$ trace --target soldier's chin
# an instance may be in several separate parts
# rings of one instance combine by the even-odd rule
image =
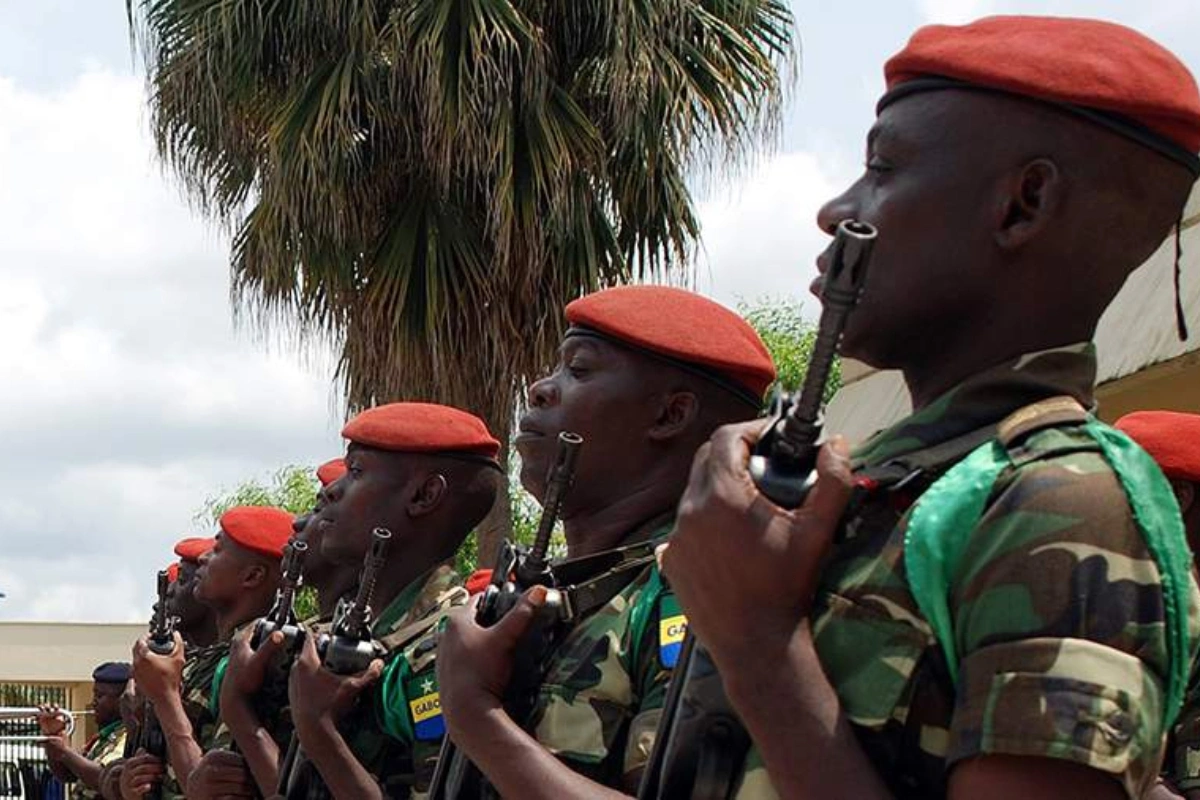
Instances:
[[[838,349],[838,355],[842,358],[847,358],[856,360],[878,369],[886,369],[891,368],[886,364],[885,347],[881,347],[877,337],[873,336],[869,326],[862,324],[863,320],[857,319],[852,315],[842,336]]]

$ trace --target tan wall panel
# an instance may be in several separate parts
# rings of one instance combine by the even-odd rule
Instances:
[[[7,623],[0,623],[0,682],[65,683],[90,683],[92,671],[98,664],[108,661],[130,661],[132,644],[145,630],[145,625],[115,624],[44,623]]]

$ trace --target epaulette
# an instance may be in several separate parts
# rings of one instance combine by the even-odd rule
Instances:
[[[1022,407],[1001,421],[997,427],[996,437],[1005,448],[1012,448],[1032,433],[1048,428],[1072,424],[1082,424],[1088,420],[1088,412],[1075,398],[1065,395],[1050,398]]]
[[[447,611],[454,607],[465,604],[469,599],[469,594],[463,586],[455,586],[439,594],[427,610],[416,620],[382,637],[377,640],[388,653],[403,649],[416,640],[436,628]]]

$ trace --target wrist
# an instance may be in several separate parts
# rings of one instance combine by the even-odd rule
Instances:
[[[795,681],[794,672],[821,670],[808,619],[804,618],[797,623],[793,622],[788,630],[776,628],[758,632],[743,639],[743,646],[710,652],[731,702],[736,706],[743,702],[756,703],[790,687]]]
[[[311,754],[322,749],[329,743],[342,737],[331,717],[321,714],[301,713],[293,716],[293,723],[296,734],[305,750]]]
[[[154,713],[160,729],[166,737],[175,737],[185,735],[190,737],[192,733],[192,724],[184,709],[179,695],[170,695],[159,701],[154,701],[153,706]]]
[[[473,758],[479,751],[480,746],[496,744],[504,738],[516,726],[501,704],[482,699],[475,703],[460,705],[454,721],[447,717],[447,736]]]

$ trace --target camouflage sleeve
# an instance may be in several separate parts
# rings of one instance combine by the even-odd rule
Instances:
[[[432,631],[397,656],[389,659],[380,683],[378,720],[387,735],[411,748],[412,768],[412,782],[409,788],[416,798],[428,791],[445,732],[436,677],[435,651],[432,644],[437,641]],[[386,776],[379,775],[380,780],[387,784]]]
[[[679,655],[686,629],[687,622],[674,595],[665,589],[656,602],[656,606],[644,631],[631,631],[631,636],[641,636],[629,649],[634,659],[631,672],[632,683],[636,693],[637,706],[633,710],[623,761],[623,775],[630,775],[644,768],[652,752],[670,680]]]
[[[1200,789],[1200,681],[1194,668],[1186,700],[1175,727],[1172,739],[1172,751],[1168,753],[1164,766],[1164,772],[1179,789],[1185,791]]]
[[[1163,748],[1163,682],[1168,668],[1160,573],[1138,530],[1117,479],[1097,453],[1075,453],[1024,464],[1004,478],[982,520],[968,538],[950,598],[961,670],[947,753],[948,764],[980,754],[1030,755],[1068,760],[1112,774],[1121,781],[1131,797],[1140,797],[1157,776]]]

